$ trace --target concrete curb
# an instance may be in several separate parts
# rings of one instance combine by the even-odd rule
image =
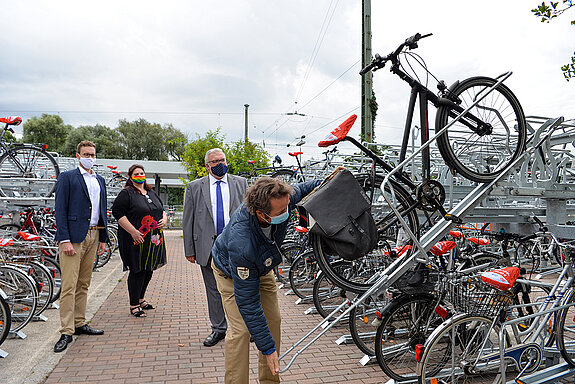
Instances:
[[[42,314],[49,319],[45,322],[32,322],[21,330],[28,336],[24,339],[9,337],[0,347],[3,351],[8,352],[8,356],[0,361],[0,382],[4,384],[33,384],[42,383],[67,352],[67,350],[61,353],[53,353],[53,347],[59,337],[60,322],[58,309],[49,308]],[[88,295],[87,317],[89,321],[99,309],[110,294],[125,274],[122,268],[122,263],[117,251],[108,263],[98,271],[93,273],[92,280]],[[105,329],[105,324],[95,324],[96,328]]]

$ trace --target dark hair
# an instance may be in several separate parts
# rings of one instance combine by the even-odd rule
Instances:
[[[280,179],[268,177],[261,177],[247,190],[244,199],[248,211],[251,215],[255,215],[257,210],[269,214],[271,210],[271,205],[270,198],[279,198],[294,194],[294,188]]]
[[[133,164],[129,169],[128,171],[127,178],[124,188],[128,188],[129,187],[136,191],[138,191],[137,187],[134,184],[131,178],[132,175],[137,168],[142,169],[145,173],[145,170],[143,166],[139,164]],[[144,182],[144,188],[147,192],[153,188],[147,182]]]
[[[96,148],[96,146],[92,141],[84,140],[77,144],[77,153],[79,154],[81,150],[82,147],[91,147]]]

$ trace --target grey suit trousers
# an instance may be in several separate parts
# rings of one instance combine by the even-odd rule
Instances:
[[[211,255],[209,262],[206,267],[200,265],[203,277],[203,279],[207,295],[209,317],[212,327],[212,331],[220,333],[225,333],[227,329],[227,322],[223,308],[221,296],[218,290],[211,265]]]

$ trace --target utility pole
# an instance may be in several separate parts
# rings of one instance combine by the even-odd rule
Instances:
[[[373,128],[373,119],[370,105],[373,97],[373,91],[372,72],[370,71],[362,76],[362,94],[361,107],[362,113],[361,128],[361,132],[364,140],[368,142],[372,142],[374,137]],[[371,0],[362,0],[362,68],[371,63],[372,58],[371,37]]]
[[[245,142],[248,142],[248,112],[249,104],[246,104],[244,105],[245,109],[245,135],[244,133]]]

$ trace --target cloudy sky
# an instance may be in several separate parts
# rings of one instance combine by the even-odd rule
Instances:
[[[102,124],[115,128],[119,119],[135,120],[141,118],[161,124],[170,123],[193,138],[220,126],[228,141],[240,140],[244,133],[244,104],[249,104],[250,139],[265,145],[270,154],[284,155],[300,135],[307,135],[303,151],[308,156],[317,152],[316,143],[352,113],[360,114],[361,0],[240,0],[88,1],[68,0],[48,1],[28,0],[3,2],[0,32],[0,51],[3,55],[0,70],[0,114],[28,117],[57,113],[72,126]],[[506,71],[515,72],[507,83],[520,100],[527,115],[575,118],[575,80],[565,81],[559,67],[569,62],[575,48],[575,27],[568,25],[575,16],[574,10],[550,24],[540,23],[529,11],[540,2],[523,0],[445,1],[413,0],[408,2],[372,0],[373,53],[387,54],[407,37],[417,32],[434,34],[421,42],[418,50],[431,72],[448,83],[478,75],[494,77]],[[375,131],[378,143],[399,144],[409,93],[408,86],[383,69],[374,75],[374,87],[379,105]],[[357,136],[360,131],[359,119],[351,134]]]

